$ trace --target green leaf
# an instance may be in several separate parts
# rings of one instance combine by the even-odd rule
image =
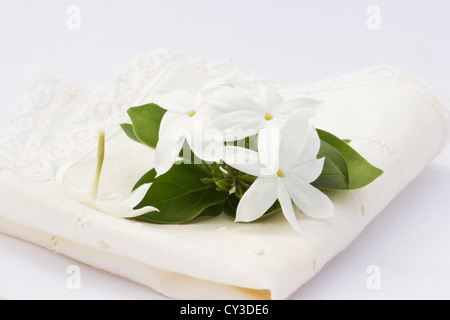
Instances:
[[[133,126],[132,124],[124,123],[119,125],[121,126],[121,127],[127,136],[131,139],[137,142],[141,143],[141,142],[136,136],[134,132]]]
[[[223,210],[226,215],[234,219],[236,215],[237,208],[239,201],[238,197],[233,193],[231,194],[230,194],[226,201],[225,201]]]
[[[201,216],[207,216],[216,215],[220,213],[224,203],[228,196],[228,192],[223,192],[216,190],[215,186],[211,186],[204,184],[201,180],[210,176],[201,166],[189,164],[180,164],[172,167],[167,173],[155,178],[152,170],[147,174],[136,184],[152,182],[152,184],[143,200],[134,208],[137,209],[147,206],[152,206],[158,208],[160,212],[150,212],[135,218],[138,220],[157,223],[185,223]]]
[[[345,160],[348,171],[348,182],[346,188],[340,188],[343,186],[337,186],[329,185],[331,186],[321,185],[320,187],[332,189],[348,189],[348,190],[360,188],[366,186],[380,176],[383,172],[381,169],[377,168],[371,164],[365,159],[362,156],[346,143],[332,134],[322,130],[316,129],[322,142],[326,143],[339,152]],[[317,187],[316,181],[311,184]]]
[[[281,210],[281,205],[278,200],[266,211],[266,213],[262,216],[265,217]]]
[[[349,179],[348,170],[347,164],[345,159],[339,151],[325,141],[321,140],[321,144],[319,152],[317,157],[320,158],[325,157],[324,166],[321,175],[311,184],[317,188],[339,189],[342,190],[348,189],[348,183]]]
[[[138,180],[138,181],[133,188],[132,192],[133,191],[136,190],[136,189],[145,184],[151,183],[154,181],[157,174],[155,169],[153,168]]]
[[[233,193],[229,195],[229,196],[225,202],[223,208],[223,212],[228,216],[233,219],[235,219],[237,209],[240,199]],[[281,206],[278,200],[266,211],[262,217],[266,217],[272,214],[281,210]]]
[[[132,122],[134,135],[140,142],[152,148],[156,148],[157,143],[159,138],[159,130],[161,121],[166,111],[166,110],[162,108],[155,104],[152,103],[141,106],[128,109],[128,113]],[[129,130],[129,126],[127,129]]]
[[[224,201],[217,204],[211,206],[202,211],[202,213],[197,217],[208,216],[217,216],[221,214],[223,212],[224,206],[225,201]]]

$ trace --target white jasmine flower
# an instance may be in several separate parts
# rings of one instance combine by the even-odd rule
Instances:
[[[256,220],[264,214],[273,204],[278,199],[285,217],[294,229],[300,232],[300,228],[295,214],[294,205],[305,214],[314,218],[326,218],[332,216],[334,212],[334,207],[330,199],[322,192],[310,184],[319,177],[323,169],[324,159],[316,159],[320,146],[320,140],[316,131],[310,123],[308,118],[301,112],[297,112],[290,117],[282,128],[280,134],[280,144],[271,150],[271,156],[276,157],[278,165],[270,168],[261,163],[259,154],[254,151],[238,147],[225,147],[224,161],[231,166],[239,170],[258,177],[242,197],[237,208],[236,221],[248,222]]]
[[[160,211],[156,208],[150,206],[135,210],[132,209],[141,202],[152,184],[145,184],[128,194],[114,193],[100,194],[94,199],[88,199],[86,198],[80,201],[81,203],[115,217],[124,218],[130,218],[139,216],[154,211]]]
[[[68,163],[58,168],[55,177],[56,187],[65,194],[80,203],[112,216],[122,218],[129,218],[136,217],[149,212],[160,211],[156,208],[149,206],[136,210],[132,209],[141,202],[152,184],[145,184],[131,192],[126,194],[120,193],[98,193],[100,179],[105,153],[105,131],[100,129],[99,136],[97,158],[97,167],[92,187],[89,192],[82,187],[77,188],[70,183],[65,181],[65,177],[68,171],[75,163]]]
[[[236,71],[228,75],[217,78],[209,82],[195,94],[185,89],[176,89],[165,93],[159,96],[155,99],[155,103],[167,110],[161,122],[159,134],[159,140],[155,152],[155,166],[158,176],[168,171],[176,161],[179,155],[185,141],[186,141],[196,156],[206,161],[219,161],[220,159],[214,154],[214,150],[219,149],[223,146],[223,139],[218,139],[204,132],[210,121],[210,111],[205,103],[204,96],[216,88],[222,86],[236,74]],[[212,152],[203,152],[207,149]]]
[[[263,83],[258,84],[259,90],[257,96],[253,97],[249,96],[246,92],[232,87],[220,87],[210,93],[206,98],[207,102],[215,109],[219,116],[215,118],[210,127],[216,128],[224,133],[226,141],[239,140],[258,133],[265,128],[277,127],[279,128],[283,125],[290,115],[299,110],[301,110],[309,117],[316,115],[319,109],[318,107],[321,101],[309,98],[298,98],[286,100],[276,91]]]
[[[133,210],[143,199],[151,185],[152,184],[144,184],[132,192],[124,194],[125,193],[100,193],[94,197],[90,195],[88,190],[82,190],[71,185],[64,181],[64,177],[65,173],[69,167],[61,167],[57,174],[56,185],[61,192],[78,202],[109,215],[120,218],[129,218],[136,217],[149,212],[158,211],[158,209],[150,206],[142,208],[137,210]]]

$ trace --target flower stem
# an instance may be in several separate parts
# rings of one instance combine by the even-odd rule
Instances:
[[[242,196],[251,185],[256,179],[256,177],[241,172],[226,164],[215,163],[208,165],[203,161],[202,165],[204,169],[210,176],[210,178],[205,178],[201,181],[207,185],[216,185],[218,191],[223,191],[234,192],[238,198],[242,197]]]
[[[101,172],[102,170],[105,152],[105,132],[102,128],[99,133],[98,145],[97,158],[97,166],[95,175],[93,183],[91,189],[90,194],[91,198],[95,200],[97,198],[99,186]]]

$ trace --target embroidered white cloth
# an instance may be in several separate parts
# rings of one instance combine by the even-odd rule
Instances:
[[[126,71],[104,88],[88,88],[68,78],[56,76],[41,70],[31,71],[31,88],[14,114],[4,122],[0,134],[0,232],[26,240],[91,265],[138,282],[172,298],[181,299],[285,299],[310,279],[331,259],[350,244],[360,233],[445,145],[447,118],[443,99],[434,89],[403,71],[384,65],[376,66],[345,76],[308,85],[289,85],[280,80],[241,69],[232,81],[235,86],[250,90],[257,81],[265,81],[286,96],[311,97],[323,101],[323,112],[312,120],[315,126],[352,141],[350,145],[373,164],[383,170],[384,174],[370,185],[356,191],[334,192],[329,194],[335,206],[335,217],[323,220],[299,217],[304,235],[298,235],[280,214],[252,223],[235,223],[227,217],[203,218],[188,224],[176,225],[147,224],[110,216],[83,204],[55,180],[64,173],[64,185],[86,192],[90,187],[95,170],[98,128],[107,130],[106,154],[99,192],[127,193],[140,176],[152,168],[153,151],[128,139],[118,125],[129,120],[125,111],[130,107],[149,103],[160,91],[181,87],[194,91],[213,78],[234,71],[237,66],[230,62],[210,62],[179,53],[155,52],[136,59]]]

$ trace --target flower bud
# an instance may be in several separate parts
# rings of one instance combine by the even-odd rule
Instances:
[[[227,179],[223,179],[215,181],[215,183],[219,190],[224,191],[229,191],[231,189],[232,185],[231,181]]]

